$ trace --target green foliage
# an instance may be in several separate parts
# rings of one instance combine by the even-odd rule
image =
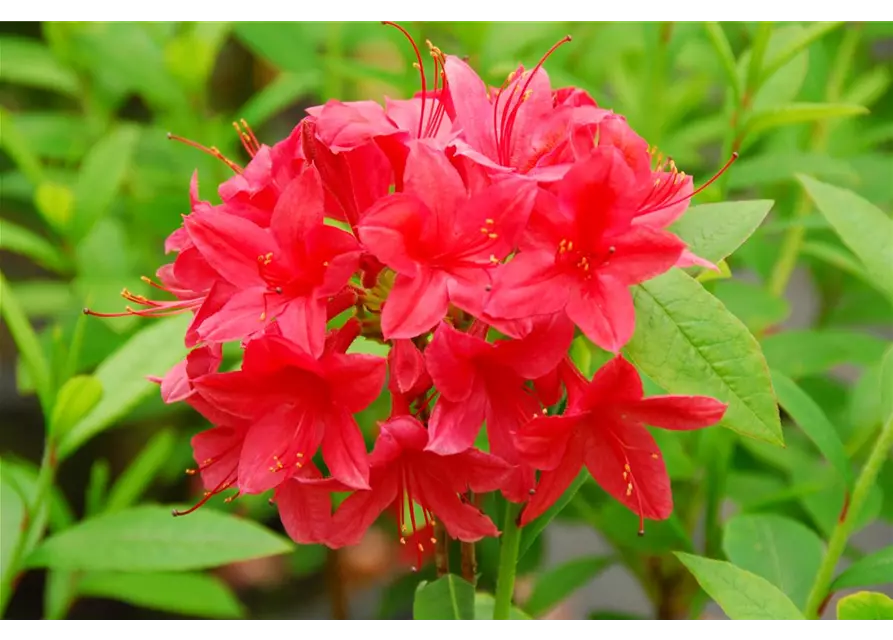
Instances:
[[[841,620],[893,620],[893,599],[881,593],[869,592],[861,592],[844,597],[838,602],[837,617]]]
[[[475,618],[475,593],[473,585],[455,575],[449,574],[431,582],[423,582],[417,588],[415,595],[413,607],[413,617],[417,620],[471,620]]]

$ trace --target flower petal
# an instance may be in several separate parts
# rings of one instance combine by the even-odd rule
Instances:
[[[561,496],[579,474],[582,467],[582,451],[579,446],[568,446],[558,464],[551,470],[541,472],[534,494],[522,512],[519,521],[519,526],[525,526],[548,510]]]
[[[643,398],[637,402],[623,403],[616,408],[624,418],[669,430],[689,430],[707,427],[716,424],[722,418],[728,405],[711,397],[699,396],[665,395]]]
[[[429,422],[429,442],[425,450],[444,455],[455,454],[466,450],[472,446],[484,422],[487,396],[481,384],[464,401],[452,402],[443,397],[437,401]]]
[[[478,508],[460,500],[458,493],[446,487],[441,478],[432,477],[424,467],[420,468],[416,467],[412,471],[417,487],[418,494],[415,498],[432,512],[444,526],[451,537],[467,542],[475,542],[485,537],[498,536],[499,532],[493,522]]]
[[[429,269],[422,269],[414,276],[398,274],[383,309],[381,319],[382,332],[386,340],[414,338],[432,329],[446,314],[448,307],[446,276],[443,272]]]
[[[626,344],[633,335],[635,324],[635,315],[632,296],[627,285],[610,276],[602,277],[598,276],[588,281],[588,286],[577,288],[571,291],[566,310],[568,316],[592,342],[603,349],[616,353]]]
[[[390,471],[384,472],[376,471],[371,475],[370,490],[356,491],[341,503],[333,517],[329,537],[328,545],[333,548],[356,544],[360,542],[368,529],[383,511],[397,499],[398,485],[397,473]]]
[[[593,477],[605,491],[633,512],[650,519],[666,519],[672,513],[673,503],[669,478],[659,448],[650,433],[642,426],[628,423],[620,424],[604,420],[587,430],[591,440],[585,448],[584,456],[586,465]]]
[[[615,251],[607,263],[599,267],[599,274],[609,275],[628,285],[636,284],[657,276],[667,271],[677,263],[685,248],[685,244],[672,233],[646,226],[636,225],[623,235],[611,241]]]
[[[498,318],[517,319],[555,313],[562,310],[568,302],[569,291],[567,278],[556,268],[554,255],[544,251],[528,251],[519,253],[506,264],[498,268],[494,275],[494,284],[485,308],[486,313]]]
[[[364,440],[358,425],[348,411],[341,407],[333,407],[327,412],[322,442],[322,454],[332,476],[349,487],[356,489],[367,489],[369,485],[369,464]]]
[[[323,190],[317,170],[311,166],[300,175],[289,182],[280,196],[274,209],[271,220],[271,230],[280,248],[287,253],[293,253],[303,250],[305,236],[315,227],[323,225],[324,213]]]
[[[644,392],[640,376],[635,367],[621,356],[617,356],[600,367],[594,375],[591,382],[584,387],[579,399],[571,398],[571,412],[596,410],[600,407],[614,405],[620,403],[633,405],[643,397]]]
[[[519,429],[515,436],[515,445],[520,457],[527,463],[540,470],[552,470],[561,465],[580,419],[575,416],[550,416],[533,419]]]
[[[201,211],[188,216],[184,220],[184,225],[192,241],[211,267],[215,269],[223,278],[240,288],[245,288],[264,284],[257,267],[258,256],[277,251],[276,244],[267,231],[247,220],[227,214]]]
[[[324,485],[307,483],[295,478],[282,483],[276,490],[274,500],[277,506],[283,526],[290,537],[298,544],[326,544],[332,524],[330,489]]]

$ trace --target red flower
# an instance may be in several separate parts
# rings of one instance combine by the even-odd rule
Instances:
[[[196,329],[202,341],[222,342],[247,338],[263,329],[267,321],[275,318],[284,335],[313,355],[321,354],[325,331],[327,299],[340,291],[358,267],[359,247],[351,235],[323,222],[323,196],[317,173],[312,167],[290,183],[279,199],[273,212],[270,229],[265,230],[248,220],[234,216],[198,212],[185,219],[186,228],[196,247],[224,281],[238,289],[221,307],[208,314]]]
[[[556,367],[565,355],[573,337],[573,325],[561,314],[541,321],[523,340],[505,340],[489,343],[474,333],[462,333],[441,322],[425,352],[428,368],[440,395],[430,419],[428,450],[444,455],[459,453],[471,447],[486,420],[490,451],[516,468],[502,490],[509,499],[518,502],[526,500],[534,481],[532,468],[521,466],[512,438],[519,427],[541,412],[542,406],[526,382],[545,375]]]
[[[630,339],[634,329],[634,310],[629,286],[654,277],[670,269],[677,261],[685,245],[674,234],[648,226],[631,224],[638,205],[634,176],[617,150],[609,147],[596,149],[588,159],[575,165],[557,186],[557,197],[541,191],[522,251],[497,271],[485,312],[497,318],[518,319],[564,310],[587,337],[600,347],[616,352]]]
[[[272,502],[276,504],[285,530],[297,544],[327,544],[332,525],[331,502],[331,493],[335,491],[344,491],[350,489],[333,478],[322,478],[322,474],[311,462],[296,470],[293,476],[280,484],[276,489]]]
[[[665,519],[671,514],[673,505],[669,478],[657,445],[644,424],[672,430],[689,430],[713,425],[722,418],[727,405],[707,396],[652,396],[645,399],[639,374],[630,363],[618,356],[602,367],[589,383],[570,364],[564,367],[570,403],[564,415],[534,419],[518,432],[515,442],[522,459],[542,471],[534,496],[523,511],[520,524],[528,523],[543,513],[564,491],[585,465],[596,481],[613,497],[644,519]]]
[[[458,173],[443,154],[420,141],[411,142],[407,165],[405,191],[385,197],[366,213],[359,227],[360,238],[369,251],[398,274],[383,310],[381,324],[385,339],[412,338],[428,331],[445,315],[450,302],[467,311],[479,308],[482,295],[490,280],[489,271],[514,249],[515,243],[525,225],[536,189],[534,185],[511,180],[503,180],[478,193],[468,194]]]
[[[426,369],[424,357],[411,340],[395,340],[388,354],[388,388],[392,397],[392,406],[391,415],[409,415],[411,403],[425,395],[430,389],[432,385],[432,380]]]
[[[531,71],[525,71],[523,67],[512,73],[502,88],[489,90],[474,70],[456,56],[446,56],[445,67],[451,112],[456,129],[461,131],[459,140],[454,143],[457,153],[469,158],[492,173],[511,171],[529,175],[540,181],[559,180],[575,161],[573,149],[576,136],[580,134],[592,141],[595,127],[609,112],[596,107],[594,101],[582,91],[572,89],[553,94],[548,77],[542,66],[546,59],[556,48],[571,39],[565,38],[551,48]]]
[[[295,344],[278,335],[266,335],[248,343],[241,371],[213,374],[199,378],[193,383],[199,394],[223,410],[252,423],[246,433],[238,467],[238,484],[243,493],[260,493],[280,484],[311,459],[321,444],[323,457],[333,477],[353,488],[368,488],[368,465],[364,441],[352,414],[363,410],[378,397],[384,382],[385,362],[383,358],[369,355],[343,353],[356,328],[354,322],[333,335],[319,360],[303,351]]]
[[[408,505],[413,532],[432,524],[435,517],[439,518],[450,537],[472,543],[486,536],[496,536],[499,532],[491,520],[478,509],[460,498],[465,491],[485,492],[498,489],[509,468],[503,461],[475,449],[448,456],[441,456],[425,450],[428,443],[428,432],[415,418],[401,415],[381,424],[381,431],[370,458],[370,490],[355,492],[342,503],[334,515],[329,544],[336,547],[358,543],[367,529],[384,510],[390,507],[396,510],[402,539],[409,533],[403,514]],[[422,522],[416,522],[415,504],[423,511]]]

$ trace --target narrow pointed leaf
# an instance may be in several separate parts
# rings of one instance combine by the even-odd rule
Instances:
[[[831,587],[832,591],[856,587],[866,587],[893,584],[893,545],[887,547],[863,557],[849,567],[835,579]]]
[[[703,26],[719,58],[726,76],[727,82],[732,90],[735,103],[737,104],[740,98],[741,89],[739,77],[737,71],[735,58],[730,44],[721,25],[717,22],[705,22]]]
[[[168,429],[155,434],[138,455],[121,474],[110,490],[105,510],[109,512],[120,510],[129,506],[136,502],[155,477],[159,471],[168,461],[175,443],[174,433]]]
[[[810,46],[814,42],[835,29],[843,25],[843,22],[818,22],[810,25],[801,30],[796,37],[786,42],[784,47],[768,60],[762,69],[762,82],[767,79],[799,53]]]
[[[24,256],[32,260],[38,265],[57,272],[64,273],[69,267],[68,263],[56,246],[32,231],[7,220],[3,220],[0,236],[0,249]]]
[[[14,340],[20,356],[26,367],[45,411],[49,411],[51,388],[51,373],[48,360],[34,331],[13,293],[9,284],[0,271],[0,298],[2,302],[0,306],[0,312]]]
[[[468,582],[452,574],[448,574],[432,582],[421,583],[416,590],[413,606],[413,617],[417,620],[473,620],[475,615],[475,596],[474,587]]]
[[[771,209],[774,203],[770,200],[752,200],[746,201],[715,203],[693,206],[676,222],[669,229],[686,242],[690,251],[714,263],[727,257],[743,244],[759,226]]]
[[[93,375],[78,375],[69,379],[58,392],[55,400],[52,414],[48,424],[50,436],[54,439],[58,439],[64,436],[71,428],[75,424],[94,408],[101,399],[103,394],[102,383]]]
[[[841,118],[867,114],[868,110],[864,106],[856,104],[834,103],[792,103],[755,112],[744,124],[743,129],[746,135],[751,135],[782,126],[807,122],[812,122],[834,118]]]

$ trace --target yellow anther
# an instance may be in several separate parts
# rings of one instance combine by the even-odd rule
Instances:
[[[498,234],[496,233],[489,233],[487,234],[489,239],[494,239],[498,238]]]
[[[631,495],[633,491],[633,487],[632,483],[628,483],[626,491],[626,495],[629,496]]]
[[[541,412],[542,412],[543,415],[548,415],[548,410],[545,408],[543,408]]]
[[[569,251],[573,250],[573,241],[568,241],[567,246],[567,250]]]
[[[431,537],[430,540],[431,544],[435,544],[437,543],[437,539],[433,537]]]
[[[622,474],[622,477],[625,482],[628,478],[628,474],[625,470]]]
[[[495,224],[495,223],[494,219],[490,218],[485,219],[485,223],[491,225]]]
[[[632,471],[628,463],[624,465],[624,470],[628,472]]]
[[[424,547],[422,543],[418,543],[417,546],[419,551],[422,552],[424,551]]]
[[[659,455],[656,453],[652,453],[651,455],[652,459],[656,459],[655,460],[659,459]]]
[[[490,232],[489,228],[485,227],[481,227],[480,231],[484,234],[488,234]]]
[[[493,254],[491,254],[489,258],[489,261],[493,264],[499,264],[500,260]]]
[[[297,454],[296,452],[296,457],[299,458],[303,458],[304,456],[304,454],[300,452],[298,452]]]
[[[185,470],[186,475],[190,475],[191,476],[196,474],[196,470],[191,468],[189,468]]]
[[[328,267],[329,266],[329,262],[327,261],[323,261],[323,263],[322,263],[324,267]]]
[[[401,536],[399,539],[401,545],[405,545],[406,543],[406,542],[405,538]]]

